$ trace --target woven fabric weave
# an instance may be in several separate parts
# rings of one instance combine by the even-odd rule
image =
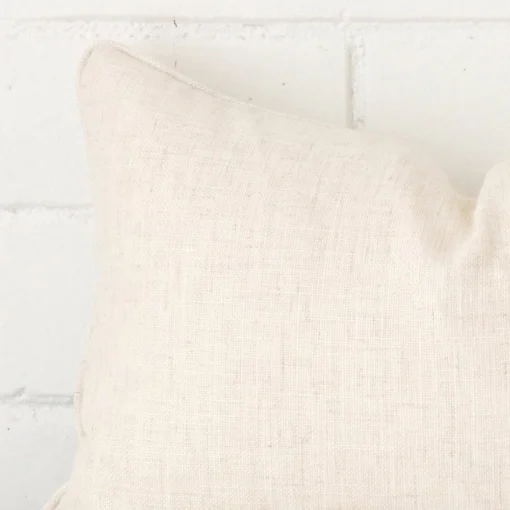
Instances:
[[[270,112],[224,97],[113,45],[99,45],[86,56],[80,76],[79,93],[95,191],[102,273],[97,311],[76,398],[79,446],[71,481],[47,507],[60,510],[337,509],[509,510],[510,506],[510,166],[503,164],[491,169],[476,200],[459,195],[451,187],[443,172],[424,156],[383,138]]]

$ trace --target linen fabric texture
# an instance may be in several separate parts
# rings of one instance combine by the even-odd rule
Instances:
[[[381,510],[510,509],[510,166],[502,164],[491,169],[476,200],[455,193],[443,171],[424,155],[378,136],[327,126],[261,109],[220,95],[112,44],[93,47],[84,60],[79,80],[79,95],[95,193],[102,276],[95,319],[76,396],[79,446],[71,479],[46,508],[57,510],[314,509]]]

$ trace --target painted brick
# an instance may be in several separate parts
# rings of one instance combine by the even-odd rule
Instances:
[[[19,35],[14,32],[0,29],[0,109],[2,116],[0,129],[0,204],[39,203],[65,203],[84,202],[89,193],[87,175],[84,169],[85,156],[74,92],[75,70],[83,44],[79,41],[36,30],[31,34],[26,32]]]
[[[96,274],[93,251],[92,227],[86,213],[62,213],[39,211],[11,213],[0,211],[0,332],[0,395],[22,390],[28,393],[71,394],[74,390],[83,346],[88,334],[91,317]]]
[[[47,0],[43,3],[39,0],[4,0],[0,5],[0,18],[8,19],[61,18],[96,18],[107,17],[130,18],[140,17],[160,19],[170,18],[210,20],[269,20],[338,19],[344,15],[348,18],[393,19],[404,18],[449,18],[456,19],[477,18],[484,19],[510,16],[510,4],[505,0],[488,0],[481,2],[474,0],[451,0],[447,1],[433,0],[419,2],[404,0],[321,0],[313,2],[306,0],[282,1],[261,0],[254,2],[231,0],[219,0],[212,2],[205,0],[145,0],[110,1],[92,0],[86,1]]]
[[[340,16],[343,10],[344,0],[317,0],[313,2],[306,0],[294,0],[290,1],[276,0],[243,1],[235,0],[217,0],[213,2],[206,0],[120,0],[112,1],[92,0],[84,1],[54,0],[46,0],[42,2],[38,0],[3,0],[0,5],[0,17],[9,18],[28,18],[112,16],[132,17],[136,16],[145,17],[193,17],[202,19],[215,18],[241,19],[246,18],[267,18],[271,19],[280,18],[314,18]]]
[[[0,204],[44,204],[61,205],[90,203],[90,195],[84,150],[75,97],[75,76],[80,54],[94,41],[109,39],[155,51],[173,66],[218,90],[264,106],[341,125],[345,124],[346,82],[343,31],[330,25],[258,26],[201,24],[147,23],[62,23],[0,24],[0,57],[4,64],[0,72],[0,108],[4,120],[0,126]]]
[[[56,490],[65,482],[70,473],[75,447],[75,435],[74,414],[72,408],[62,408],[0,405],[0,508],[7,510],[29,510],[40,509]]]
[[[379,19],[434,19],[496,19],[510,16],[510,3],[506,0],[486,0],[482,2],[475,0],[434,0],[420,1],[398,0],[347,0],[347,5],[345,13],[347,18],[366,18],[374,20]]]
[[[327,25],[246,27],[199,25],[187,28],[171,41],[166,40],[137,44],[141,49],[156,56],[162,61],[212,88],[242,100],[275,110],[307,117],[342,126],[346,124],[346,108],[347,92],[344,35],[340,28]]]
[[[510,33],[506,26],[438,25],[421,26],[397,26],[387,25],[354,30],[351,41],[358,46],[353,52],[355,64],[354,91],[354,115],[366,128],[395,135],[428,151],[449,173],[454,184],[460,191],[471,193],[476,192],[487,170],[496,163],[510,157],[510,131],[507,126],[510,115],[510,98],[508,91],[510,68],[503,64],[510,60]]]

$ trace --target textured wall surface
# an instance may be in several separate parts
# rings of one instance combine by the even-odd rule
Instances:
[[[82,51],[95,40],[114,39],[158,56],[180,71],[223,92],[260,105],[358,129],[370,129],[393,135],[425,150],[441,164],[461,191],[475,193],[489,167],[510,154],[510,66],[510,3],[506,0],[407,1],[403,0],[261,0],[256,2],[189,0],[73,0],[0,0],[0,355],[0,509],[31,510],[39,507],[68,475],[74,447],[72,396],[90,319],[96,274],[93,227],[90,220],[90,191],[74,93],[76,68]]]

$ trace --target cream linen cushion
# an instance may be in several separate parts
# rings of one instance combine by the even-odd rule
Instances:
[[[510,509],[510,168],[501,164],[490,171],[477,200],[455,194],[443,173],[419,154],[384,140],[266,111],[222,96],[115,46],[99,45],[86,56],[79,82],[79,93],[95,188],[102,267],[99,304],[76,398],[79,426],[79,447],[71,480],[47,508],[62,510],[306,509],[359,510]]]

